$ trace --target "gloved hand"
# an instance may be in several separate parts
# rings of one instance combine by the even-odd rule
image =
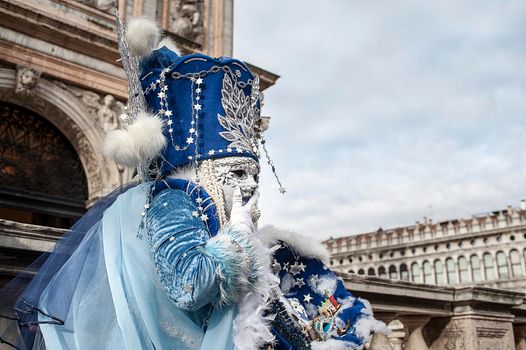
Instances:
[[[233,197],[232,208],[230,218],[230,223],[233,228],[238,231],[243,232],[250,233],[255,230],[255,224],[253,220],[253,213],[254,209],[257,209],[257,201],[259,197],[259,191],[256,190],[250,199],[243,206],[242,201],[241,189],[237,188],[234,190]]]

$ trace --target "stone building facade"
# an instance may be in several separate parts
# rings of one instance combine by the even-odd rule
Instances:
[[[156,19],[166,34],[176,41],[183,53],[200,52],[216,57],[233,55],[233,0],[0,0],[0,287],[39,255],[53,247],[54,243],[97,199],[131,179],[133,171],[121,167],[102,156],[100,151],[105,132],[119,126],[119,116],[127,98],[126,76],[119,61],[114,14],[117,8],[121,17],[146,16]],[[249,64],[260,77],[262,91],[275,83],[279,76]]]
[[[474,285],[525,291],[526,287],[526,202],[522,201],[517,209],[512,207],[465,219],[453,220],[434,223],[427,219],[415,225],[345,237],[330,239],[324,242],[331,254],[331,264],[334,269],[342,272],[373,276],[418,283],[449,286]]]

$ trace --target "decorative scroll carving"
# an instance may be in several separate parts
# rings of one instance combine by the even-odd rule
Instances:
[[[169,21],[169,30],[178,35],[187,38],[196,42],[202,43],[203,39],[203,0],[176,0],[170,2]]]
[[[35,87],[40,79],[41,74],[42,73],[34,69],[19,65],[17,68],[16,80],[15,93],[19,94],[23,94],[30,95],[32,94]]]

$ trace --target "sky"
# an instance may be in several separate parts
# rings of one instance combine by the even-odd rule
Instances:
[[[292,230],[317,239],[324,239],[411,225],[425,217],[438,221],[461,218],[518,205],[526,196],[526,5],[523,1],[373,1],[331,0],[327,1],[273,0],[258,1],[236,0],[234,12],[234,56],[282,76],[275,85],[266,91],[262,114],[272,116],[266,136],[268,149],[287,192],[282,196],[268,166],[263,165],[259,204],[262,214],[260,225],[271,225]]]

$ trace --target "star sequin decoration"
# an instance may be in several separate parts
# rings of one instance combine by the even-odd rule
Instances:
[[[164,98],[166,96],[165,92],[162,91],[158,93],[158,97],[160,98]]]
[[[214,155],[215,153],[215,151],[214,150],[210,150],[208,153],[208,155]]]
[[[302,263],[300,264],[299,265],[297,261],[290,267],[290,273],[293,275],[301,274],[300,273],[305,271],[305,267],[307,266]]]
[[[317,274],[315,274],[310,277],[310,282],[314,284],[316,284],[319,280],[319,275]]]
[[[305,284],[304,279],[302,278],[296,278],[295,285],[296,285],[300,288],[302,288]]]
[[[289,270],[289,262],[287,262],[283,264],[282,270],[287,271]]]
[[[199,85],[203,83],[203,79],[202,78],[198,78],[196,81],[196,85],[197,84]]]
[[[197,88],[196,91],[197,94],[201,93],[202,89],[201,91],[201,88]]]
[[[199,196],[196,200],[197,203],[200,204],[203,202],[203,199],[200,197]]]
[[[194,141],[192,137],[188,137],[186,141],[187,144],[192,144]]]
[[[202,106],[198,103],[194,105],[195,110],[197,111],[201,110],[201,108]]]
[[[167,121],[167,125],[172,125],[173,123],[171,119]]]
[[[196,217],[200,216],[199,215],[198,211],[193,211],[192,214],[192,216]]]
[[[170,110],[166,110],[165,112],[165,116],[172,116],[172,111]]]
[[[201,215],[201,220],[205,222],[209,219],[207,215],[206,214],[202,214],[204,215]]]
[[[313,299],[310,295],[310,293],[309,293],[305,295],[304,298],[304,302],[309,303],[311,303],[309,302]]]

